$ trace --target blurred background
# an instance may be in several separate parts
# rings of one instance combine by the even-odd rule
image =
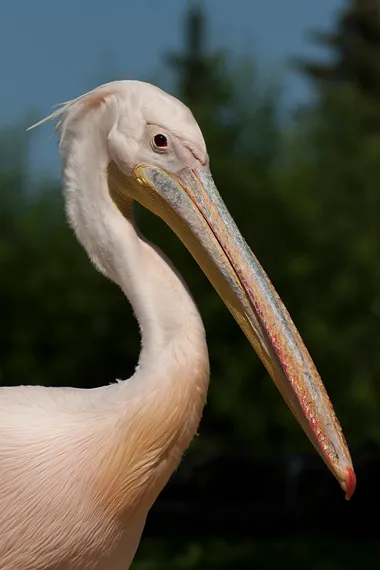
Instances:
[[[129,306],[118,289],[95,272],[64,222],[57,141],[49,141],[53,125],[25,134],[26,127],[49,112],[52,105],[75,97],[101,83],[122,77],[152,81],[187,102],[198,119],[208,145],[215,181],[235,220],[272,280],[295,321],[315,361],[337,411],[351,449],[358,477],[358,490],[349,503],[291,415],[254,352],[190,255],[161,222],[140,208],[135,212],[143,232],[164,249],[184,276],[198,304],[207,329],[212,370],[211,388],[199,435],[153,509],[134,566],[135,570],[223,569],[340,570],[363,566],[368,570],[380,568],[377,483],[380,463],[380,6],[379,0],[280,0],[128,1],[68,0],[59,6],[43,0],[28,3],[17,1],[2,6],[0,24],[0,308],[0,383],[92,387],[132,375],[139,353],[139,334]]]

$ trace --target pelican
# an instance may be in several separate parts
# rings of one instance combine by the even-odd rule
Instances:
[[[187,106],[153,85],[136,81],[119,81],[106,84],[66,103],[37,125],[57,118],[67,219],[95,267],[120,287],[131,304],[141,329],[142,345],[137,368],[130,379],[92,390],[30,386],[0,387],[0,570],[125,570],[130,567],[139,544],[147,514],[179,462],[199,426],[209,381],[209,362],[203,322],[185,283],[163,253],[141,236],[134,222],[132,207],[135,200],[164,220],[173,230],[195,258],[253,346],[301,426],[349,498],[355,489],[355,475],[347,445],[321,380],[295,326],[261,266],[242,237],[221,198],[210,174],[208,153],[200,128]]]

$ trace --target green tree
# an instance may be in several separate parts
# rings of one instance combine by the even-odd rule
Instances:
[[[300,322],[312,344],[316,346],[316,357],[347,430],[348,439],[355,441],[370,437],[379,440],[380,394],[377,381],[380,364],[376,348],[380,340],[378,307],[379,275],[377,259],[380,251],[378,220],[380,206],[378,189],[380,141],[379,135],[380,99],[380,5],[377,0],[352,0],[339,17],[336,28],[332,33],[316,32],[313,36],[314,40],[332,49],[334,57],[331,62],[323,63],[297,60],[298,69],[314,81],[317,88],[317,101],[303,111],[288,149],[289,159],[278,180],[289,203],[288,214],[291,218],[298,214],[297,235],[302,239],[294,240],[294,257],[291,267],[303,274],[308,286],[303,292],[296,289],[298,303],[306,303],[310,295],[317,300],[307,310]],[[361,426],[358,431],[355,419],[359,417]]]
[[[329,47],[333,52],[333,59],[329,62],[319,63],[315,61],[308,61],[301,59],[297,62],[299,69],[321,86],[333,86],[347,84],[353,85],[364,94],[373,99],[379,101],[380,97],[380,5],[378,0],[351,0],[348,7],[341,13],[334,31],[330,33],[320,31],[316,31],[311,34],[312,39],[318,44]]]
[[[369,134],[363,127],[363,118],[367,112],[367,106],[354,93],[346,92],[320,101],[312,107],[299,124],[289,145],[286,164],[278,173],[277,185],[287,205],[284,211],[293,230],[293,239],[289,233],[286,242],[288,262],[281,268],[282,278],[287,282],[286,297],[308,344],[311,348],[342,422],[351,445],[370,437],[380,440],[380,392],[379,388],[380,360],[377,348],[380,341],[380,315],[379,311],[380,269],[377,261],[380,251],[378,224],[380,205],[378,182],[380,174],[380,137],[376,132]]]
[[[350,0],[347,8],[343,10],[337,20],[335,29],[330,33],[323,31],[311,31],[311,39],[316,43],[325,47],[329,48],[332,57],[326,62],[311,61],[300,58],[294,60],[295,67],[315,84],[319,93],[326,97],[338,92],[350,91],[359,100],[358,104],[361,108],[362,125],[368,132],[380,130],[379,112],[380,94],[380,5],[378,0]]]

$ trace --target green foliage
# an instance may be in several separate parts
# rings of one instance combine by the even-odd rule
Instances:
[[[326,384],[342,418],[347,436],[352,443],[371,437],[379,439],[380,431],[378,420],[380,409],[380,394],[378,380],[380,372],[380,361],[377,355],[380,333],[379,293],[380,289],[380,267],[377,261],[380,251],[378,224],[380,205],[378,182],[380,174],[380,136],[367,133],[363,120],[366,114],[366,104],[361,106],[354,92],[348,90],[325,99],[310,110],[289,144],[287,164],[279,171],[276,183],[286,203],[287,218],[296,231],[294,239],[285,240],[290,264],[281,277],[293,282],[293,287],[289,288],[288,304],[297,318],[297,322],[314,355]]]
[[[359,98],[363,113],[365,109],[365,121],[368,130],[379,130],[380,72],[380,5],[378,0],[350,0],[338,16],[335,27],[331,32],[319,31],[313,31],[310,36],[314,42],[328,48],[333,57],[322,62],[306,60],[302,57],[295,60],[295,67],[314,82],[322,93],[344,91],[348,86]]]
[[[297,60],[297,66],[311,78],[317,81],[320,86],[346,84],[354,85],[361,93],[378,100],[380,95],[380,65],[379,61],[380,49],[380,8],[378,0],[350,0],[341,12],[337,20],[335,28],[331,33],[314,31],[311,36],[316,43],[329,48],[334,52],[335,57],[332,61],[321,63],[311,61]]]

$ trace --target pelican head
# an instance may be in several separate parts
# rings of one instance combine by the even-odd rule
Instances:
[[[122,81],[104,85],[66,105],[50,119],[71,109],[71,117],[75,122],[75,114],[96,109],[99,117],[107,112],[108,120],[104,124],[104,138],[110,160],[107,165],[108,187],[113,201],[125,216],[130,215],[130,202],[137,201],[164,220],[178,236],[196,260],[224,302],[257,353],[298,422],[349,498],[354,491],[356,482],[349,452],[339,423],[317,370],[294,324],[266,274],[240,233],[218,192],[211,174],[205,142],[197,123],[189,109],[175,98],[149,84],[133,81]],[[71,125],[62,123],[61,136],[64,145],[65,131]],[[77,111],[73,113],[73,105],[77,105]],[[109,116],[113,118],[109,129]]]

